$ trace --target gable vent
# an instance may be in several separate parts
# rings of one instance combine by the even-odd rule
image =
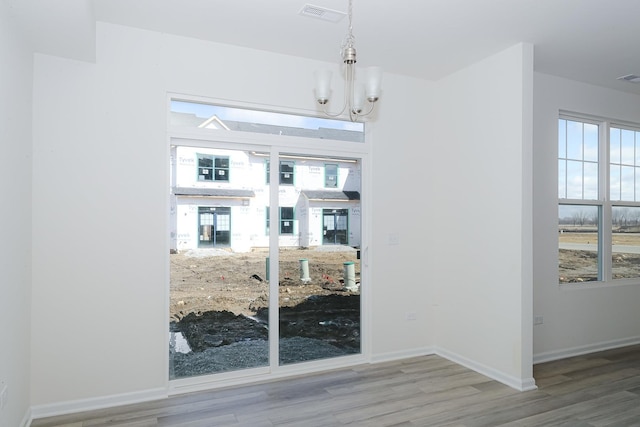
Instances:
[[[630,74],[628,75],[622,76],[618,78],[618,80],[627,81],[633,83],[640,83],[640,76],[634,74]]]
[[[346,13],[313,5],[309,4],[305,4],[299,13],[301,15],[336,23],[341,21],[346,15]]]

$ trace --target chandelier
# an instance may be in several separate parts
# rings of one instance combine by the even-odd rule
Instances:
[[[325,69],[315,71],[315,94],[317,101],[322,107],[324,114],[329,117],[339,117],[348,112],[350,121],[355,121],[372,113],[376,102],[379,98],[382,73],[381,67],[369,67],[363,70],[363,76],[356,76],[356,59],[355,38],[353,34],[352,19],[352,0],[349,0],[348,9],[348,15],[349,23],[348,32],[343,41],[341,48],[345,84],[343,105],[340,111],[336,113],[328,112],[328,106],[331,89],[331,83],[332,71]],[[365,100],[368,104],[365,108]]]

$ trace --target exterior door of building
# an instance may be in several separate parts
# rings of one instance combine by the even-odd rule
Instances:
[[[198,211],[199,247],[226,247],[230,245],[230,218],[231,214],[230,207],[199,207]]]
[[[323,209],[323,244],[326,245],[334,244],[343,245],[348,245],[349,242],[348,237],[348,209]]]

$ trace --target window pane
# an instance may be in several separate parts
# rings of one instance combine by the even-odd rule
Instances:
[[[612,208],[612,275],[613,279],[633,278],[640,277],[640,207],[625,207],[617,206]]]
[[[280,219],[281,225],[280,230],[280,234],[294,234],[294,207],[280,207]]]
[[[597,163],[584,162],[584,191],[583,198],[593,200],[598,199],[598,167]]]
[[[213,180],[213,160],[212,156],[203,155],[198,153],[198,180]]]
[[[598,154],[598,126],[593,124],[585,123],[584,126],[584,160],[587,161],[597,162],[599,157]]]
[[[610,167],[610,199],[614,201],[621,200],[621,181],[620,183],[621,168],[620,166],[616,166],[612,164]]]
[[[294,161],[280,161],[280,184],[294,185]]]
[[[638,166],[640,165],[640,132],[635,131],[634,133],[635,149],[635,165]]]
[[[614,128],[610,128],[610,162],[620,164],[620,129]]]
[[[297,177],[295,186],[280,186],[278,198],[282,211],[282,221],[295,223],[293,234],[281,235],[279,241],[279,335],[280,365],[287,365],[360,353],[360,256],[359,248],[361,243],[360,212],[361,168],[359,159],[339,159],[334,162],[348,179],[341,180],[336,188],[325,188],[325,177],[321,172],[329,159],[318,156],[303,155],[299,157],[294,153],[281,153],[281,157],[295,159]],[[303,293],[305,298],[295,298]]]
[[[215,180],[220,181],[229,181],[229,157],[215,157],[215,169],[214,171],[215,175]]]
[[[635,159],[635,155],[634,132],[627,130],[622,130],[621,135],[621,163],[625,165],[634,165]]]
[[[171,100],[170,126],[177,128],[196,128],[217,131],[246,132],[325,139],[356,142],[364,142],[364,124],[342,120],[310,117],[305,116],[229,107],[195,102]]]
[[[269,188],[264,185],[264,153],[242,150],[172,146],[170,168],[170,289],[168,326],[169,330],[169,380],[251,368],[269,365],[268,316],[269,288],[267,263],[269,239],[264,233],[265,222],[264,207],[269,204]],[[230,181],[221,182],[200,180],[197,170],[204,167],[227,171],[231,166]]]
[[[325,164],[325,187],[330,188],[336,188],[338,185],[337,177],[338,178],[338,164]]]
[[[567,158],[575,160],[583,160],[583,128],[582,123],[578,122],[571,121],[567,121]]]
[[[215,167],[218,168],[223,168],[228,169],[229,167],[229,158],[227,157],[216,157],[215,160]]]
[[[578,283],[599,280],[598,257],[598,235],[599,211],[598,206],[559,205],[559,283]]]
[[[567,161],[567,198],[574,199],[583,199],[583,184],[582,169],[583,163],[578,161]]]
[[[567,198],[566,187],[566,160],[558,160],[558,198]]]
[[[595,200],[599,199],[599,125],[560,119],[559,123],[558,140],[559,153],[558,178],[559,198]],[[562,157],[566,141],[566,160]]]
[[[631,201],[635,201],[634,193],[635,195],[635,191],[634,184],[635,186],[634,168],[629,166],[621,166],[621,184],[620,182],[621,189],[621,200]]]

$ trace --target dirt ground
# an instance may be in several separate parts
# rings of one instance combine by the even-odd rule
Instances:
[[[197,315],[212,311],[228,311],[237,315],[254,316],[260,309],[268,306],[267,258],[269,253],[265,250],[255,250],[249,253],[233,253],[227,250],[217,249],[200,249],[170,255],[170,321],[178,321],[192,312]],[[304,301],[311,295],[351,295],[359,293],[345,291],[343,283],[344,262],[354,262],[356,283],[360,283],[360,263],[355,249],[347,247],[321,247],[308,249],[287,249],[280,252],[280,272],[279,301],[281,307],[293,307]],[[302,259],[308,259],[308,265],[310,282],[304,283],[301,279],[300,268]]]
[[[597,265],[597,252],[593,251],[570,250],[563,249],[559,251],[559,267],[560,283],[576,283],[596,281],[598,276]],[[614,253],[612,257],[612,271],[614,279],[640,277],[640,254]],[[597,233],[573,232],[560,234],[560,243],[570,243],[593,244],[597,243]],[[640,233],[614,233],[612,237],[615,245],[640,245]]]

